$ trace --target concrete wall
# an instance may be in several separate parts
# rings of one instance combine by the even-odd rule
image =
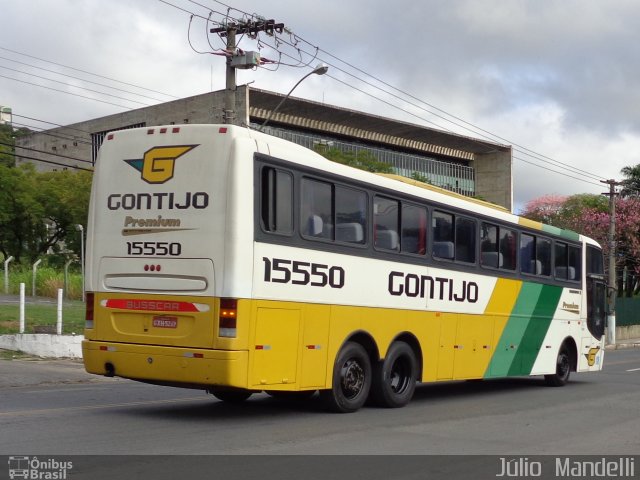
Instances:
[[[510,148],[508,152],[494,152],[483,154],[476,154],[472,163],[475,173],[476,194],[487,201],[503,206],[511,211],[513,208],[513,196],[512,191],[513,167],[512,152]]]
[[[24,352],[31,355],[48,358],[82,358],[82,348],[81,346],[84,336],[80,335],[74,335],[28,334],[17,334],[15,335],[0,335],[0,349]]]
[[[92,143],[91,134],[113,130],[137,124],[148,126],[195,123],[222,123],[225,91],[208,93],[121,113],[49,130],[17,139],[17,146],[41,151],[45,153],[17,148],[18,163],[33,163],[39,171],[62,170],[69,167],[92,168]],[[236,115],[240,123],[248,124],[248,92],[246,86],[238,87],[238,95],[236,95]],[[58,165],[36,161],[38,159],[61,163]]]

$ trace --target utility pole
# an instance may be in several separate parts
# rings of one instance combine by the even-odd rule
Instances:
[[[609,286],[608,291],[608,317],[607,321],[608,329],[608,344],[615,344],[616,340],[615,336],[616,322],[615,310],[617,285],[616,268],[616,248],[615,235],[616,231],[615,220],[615,196],[617,195],[615,188],[623,183],[613,180],[601,180],[601,183],[608,184],[610,189],[607,193],[602,194],[609,197],[610,216],[608,242],[609,244],[609,270],[608,274],[609,278],[608,282]]]
[[[228,124],[233,124],[236,117],[235,110],[236,88],[237,90],[236,79],[236,69],[232,65],[233,56],[237,54],[236,47],[236,24],[229,24],[226,31],[227,39],[227,51],[231,53],[226,58],[226,89],[223,116],[223,123]]]
[[[235,110],[237,85],[236,84],[236,69],[248,69],[257,67],[260,63],[260,56],[258,52],[243,52],[238,49],[236,43],[236,36],[246,34],[251,38],[256,38],[260,32],[264,32],[268,35],[272,35],[284,32],[284,24],[269,20],[260,19],[240,22],[230,22],[222,27],[210,29],[210,33],[214,33],[227,38],[226,85],[226,90],[223,117],[224,124],[237,124],[237,114]]]

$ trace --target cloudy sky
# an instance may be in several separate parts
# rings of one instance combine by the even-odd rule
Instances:
[[[2,3],[2,27],[0,31],[0,105],[12,106],[15,122],[42,128],[48,126],[35,120],[66,124],[186,96],[224,88],[224,56],[215,55],[224,44],[219,37],[207,34],[207,19],[220,23],[227,15],[237,18],[254,13],[283,23],[292,33],[277,39],[263,35],[259,42],[243,37],[240,48],[260,51],[263,57],[286,64],[238,72],[238,84],[253,82],[254,87],[285,93],[320,60],[332,65],[328,75],[308,78],[295,92],[295,96],[394,118],[514,146],[514,196],[517,210],[528,200],[546,194],[598,193],[604,191],[598,179],[621,178],[620,168],[640,163],[640,62],[639,45],[640,3],[636,0],[377,0],[272,0],[268,2],[245,0],[134,0],[25,0]]]

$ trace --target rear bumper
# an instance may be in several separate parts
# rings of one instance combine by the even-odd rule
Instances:
[[[205,389],[212,386],[225,386],[241,388],[248,388],[248,351],[231,351],[128,344],[85,340],[82,344],[84,364],[87,372],[99,375],[108,375],[111,367],[115,376],[154,383]]]

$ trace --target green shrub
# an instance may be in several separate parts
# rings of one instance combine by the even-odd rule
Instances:
[[[53,298],[57,298],[57,290],[64,287],[64,270],[46,266],[42,266],[37,269],[36,276],[36,295]],[[18,265],[13,267],[9,265],[9,294],[19,294],[19,287],[20,283],[25,283],[25,292],[28,297],[32,294],[33,282],[33,275],[32,268]],[[73,271],[69,271],[68,282],[68,287],[64,294],[65,298],[74,299],[81,299],[82,295],[82,277],[80,273]]]

